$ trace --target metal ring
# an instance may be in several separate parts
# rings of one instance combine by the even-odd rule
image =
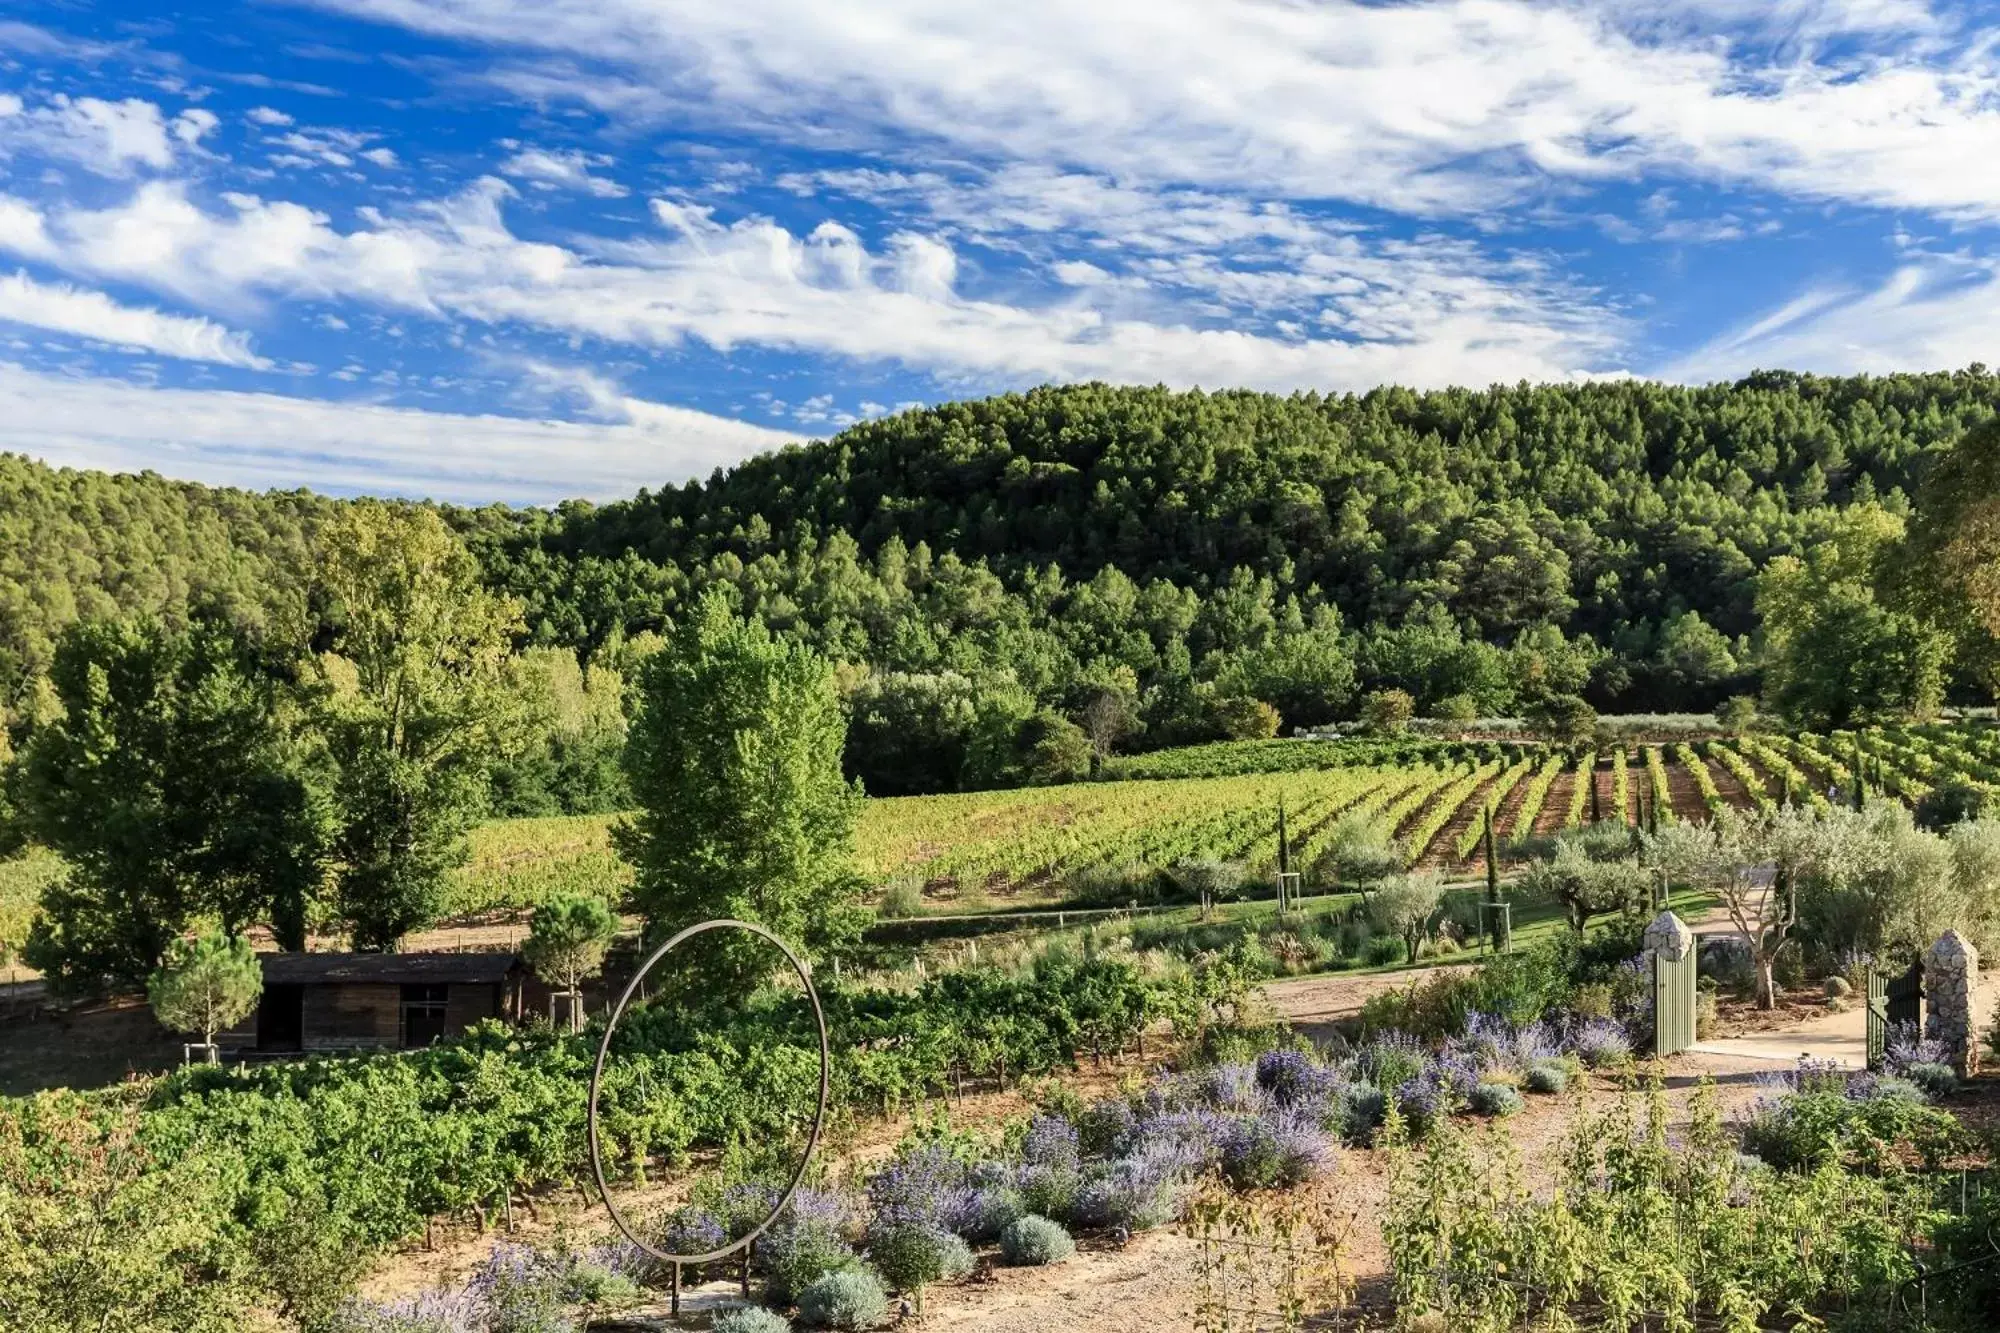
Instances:
[[[599,1193],[614,1224],[628,1240],[659,1261],[677,1264],[712,1263],[748,1246],[772,1225],[794,1196],[819,1142],[829,1096],[830,1050],[823,1009],[806,965],[780,937],[758,924],[730,919],[716,919],[690,926],[667,940],[647,959],[628,984],[608,1020],[600,1045],[590,1083],[587,1123],[591,1165]],[[635,1233],[613,1203],[602,1166],[598,1128],[598,1108],[600,1085],[613,1032],[642,980],[658,962],[683,941],[701,933],[724,928],[745,930],[775,943],[800,978],[812,1006],[818,1032],[820,1064],[819,1097],[811,1134],[797,1169],[767,1218],[751,1231],[716,1251],[689,1255],[673,1254],[653,1247]]]

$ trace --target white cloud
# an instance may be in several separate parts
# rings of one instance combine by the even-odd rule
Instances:
[[[670,347],[692,340],[724,352],[744,346],[890,362],[952,378],[1092,378],[1184,384],[1363,388],[1388,379],[1426,385],[1566,376],[1580,369],[1603,369],[1616,346],[1616,320],[1528,258],[1489,259],[1467,243],[1434,237],[1392,242],[1297,226],[1283,265],[1236,269],[1213,255],[1163,253],[1137,271],[1147,287],[1202,293],[1209,317],[1164,300],[1106,309],[1058,296],[1033,305],[960,293],[956,250],[941,236],[901,232],[875,252],[852,230],[829,220],[804,237],[757,216],[723,224],[706,208],[654,200],[663,234],[630,241],[595,240],[592,254],[516,238],[501,213],[510,187],[489,179],[457,195],[343,234],[324,215],[293,204],[231,195],[232,214],[207,214],[170,182],[147,182],[122,206],[68,211],[50,221],[59,263],[74,272],[142,284],[215,309],[249,308],[265,298],[348,299],[496,325],[518,324],[621,344]],[[1282,309],[1316,337],[1219,327],[1228,312]]]
[[[246,113],[246,118],[255,124],[268,127],[288,127],[295,123],[293,117],[277,109],[266,106],[257,106]]]
[[[309,485],[338,492],[422,496],[467,502],[545,503],[578,495],[601,499],[626,497],[639,488],[699,476],[799,437],[667,405],[633,400],[622,422],[602,425],[432,412],[253,393],[149,388],[109,379],[62,377],[0,362],[0,449],[27,453],[59,465],[118,470],[155,469],[168,475],[217,484],[261,487]]]
[[[49,238],[40,212],[29,202],[7,195],[0,195],[0,249],[28,258],[43,258],[53,253],[53,245]]]
[[[1429,0],[1398,5],[1339,0],[1304,6],[1249,0],[1031,0],[972,6],[952,0],[885,0],[862,7],[795,0],[725,6],[697,0],[318,0],[325,6],[516,53],[477,74],[539,101],[568,96],[617,116],[667,118],[783,136],[793,142],[935,158],[938,144],[976,159],[1053,165],[1139,184],[1190,184],[1298,199],[1344,199],[1420,214],[1476,212],[1519,199],[1551,182],[1589,182],[1661,171],[1776,187],[1801,196],[2000,218],[2000,177],[1989,161],[2000,132],[2000,69],[1992,33],[1957,32],[1916,0],[1707,1],[1664,17],[1634,1]]]
[[[174,162],[173,140],[191,145],[215,123],[213,115],[198,109],[184,113],[170,129],[157,105],[134,97],[116,101],[57,94],[32,107],[17,96],[0,94],[0,157],[25,153],[75,162],[94,173],[111,177],[128,176],[136,166],[165,170]]]
[[[203,108],[190,108],[177,115],[171,125],[171,131],[175,139],[189,147],[197,146],[202,138],[219,126],[219,119],[216,114]]]
[[[630,192],[618,182],[592,174],[591,168],[610,165],[611,159],[577,150],[551,150],[529,147],[521,150],[499,165],[502,175],[528,180],[542,186],[580,191],[601,198],[619,198]]]
[[[2000,363],[2000,259],[1984,256],[1919,254],[1871,289],[1815,287],[1681,358],[1664,372],[1667,378],[1690,382],[1734,378],[1756,368],[1782,368],[1833,374],[1876,373]]]
[[[22,272],[0,278],[0,319],[171,357],[257,369],[268,369],[272,363],[252,352],[247,334],[228,329],[206,318],[179,316],[148,308],[120,305],[104,293],[79,289],[67,284],[42,284]]]

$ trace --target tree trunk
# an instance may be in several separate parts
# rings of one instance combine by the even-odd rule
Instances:
[[[1758,958],[1756,965],[1756,1007],[1760,1010],[1770,1010],[1775,1008],[1776,990],[1774,976],[1774,958],[1770,957]]]

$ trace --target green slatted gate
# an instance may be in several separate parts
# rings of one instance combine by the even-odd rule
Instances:
[[[1677,1054],[1694,1045],[1696,1040],[1697,952],[1690,947],[1679,960],[1671,960],[1656,951],[1653,957],[1654,1012],[1654,1052],[1659,1058]]]

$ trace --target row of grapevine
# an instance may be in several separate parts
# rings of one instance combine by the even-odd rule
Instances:
[[[1404,844],[1413,865],[1422,858],[1432,842],[1466,801],[1491,777],[1500,770],[1500,764],[1494,762],[1479,765],[1440,792],[1404,835]]]
[[[1569,806],[1564,823],[1564,827],[1578,827],[1584,822],[1588,801],[1593,787],[1596,755],[1592,750],[1579,757],[1576,763]]]
[[[1562,772],[1565,761],[1559,754],[1550,754],[1541,764],[1527,785],[1522,803],[1516,813],[1508,833],[1509,837],[1518,839],[1532,835],[1535,824],[1546,804],[1547,798],[1556,778]]]
[[[1717,788],[1710,772],[1700,755],[1687,743],[1676,743],[1672,748],[1676,761],[1689,771],[1710,813],[1719,813],[1728,805]]]
[[[1919,800],[1931,790],[1932,784],[1924,778],[1935,765],[1905,752],[1904,747],[1878,730],[1870,729],[1859,733],[1837,730],[1829,734],[1829,741],[1848,748],[1850,752],[1858,751],[1868,761],[1863,774],[1892,795],[1911,802]]]
[[[1524,758],[1506,769],[1494,783],[1480,809],[1459,835],[1454,850],[1456,858],[1462,861],[1471,857],[1484,836],[1484,811],[1489,808],[1497,811],[1513,790],[1533,769],[1532,760]]]
[[[1766,789],[1762,780],[1746,757],[1728,745],[1715,741],[1708,746],[1708,756],[1714,759],[1730,772],[1742,785],[1757,809],[1767,811],[1775,808],[1777,801]]]
[[[1392,775],[1330,818],[1322,821],[1295,845],[1297,863],[1307,867],[1318,861],[1330,847],[1341,818],[1347,815],[1367,815],[1386,823],[1393,822],[1386,811],[1408,798],[1414,790],[1426,789],[1427,773],[1417,772]]]
[[[1822,813],[1828,809],[1830,803],[1803,771],[1774,744],[1754,736],[1746,735],[1734,742],[1740,751],[1778,777],[1781,785],[1791,790],[1793,802],[1805,804]]]
[[[1670,784],[1660,746],[1645,746],[1643,752],[1649,780],[1654,817],[1657,822],[1667,822],[1674,818]]]
[[[1629,783],[1626,751],[1621,744],[1612,752],[1612,765],[1614,785],[1614,799],[1611,817],[1623,822],[1631,823]]]

